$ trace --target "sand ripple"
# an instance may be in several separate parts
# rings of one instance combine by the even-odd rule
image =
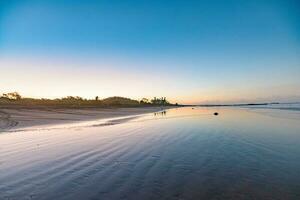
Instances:
[[[133,118],[134,123],[125,123],[127,119],[112,121],[116,126],[87,126],[76,128],[39,130],[13,133],[4,133],[0,135],[0,199],[121,199],[259,199],[297,199],[300,194],[298,189],[300,185],[298,170],[300,166],[299,133],[300,127],[292,121],[284,136],[278,122],[273,126],[266,126],[267,117],[253,113],[242,112],[239,118],[222,118],[222,114],[226,115],[225,111],[217,118],[212,115],[199,115],[197,109],[188,112],[197,112],[193,117],[184,117],[191,113],[185,113],[185,108],[181,111],[183,118],[179,116],[177,111],[170,111],[170,117],[164,116],[147,116],[143,118]],[[251,119],[258,126],[254,129],[247,128],[250,122],[243,119]]]

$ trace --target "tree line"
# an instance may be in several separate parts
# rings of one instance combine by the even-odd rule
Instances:
[[[0,105],[5,105],[9,106],[9,105],[32,106],[46,106],[69,107],[103,107],[112,106],[127,107],[150,106],[158,106],[179,105],[177,104],[173,104],[168,101],[165,97],[158,98],[154,97],[153,99],[142,98],[140,101],[124,97],[119,97],[117,96],[100,99],[98,95],[93,99],[86,99],[79,96],[69,96],[61,98],[52,99],[40,98],[42,99],[22,97],[18,92],[12,92],[10,93],[5,93],[0,96]]]

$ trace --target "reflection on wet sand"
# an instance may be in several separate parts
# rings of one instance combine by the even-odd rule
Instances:
[[[56,129],[49,129],[22,131],[16,133],[6,132],[0,135],[0,199],[178,199],[299,199],[300,177],[298,171],[300,164],[300,125],[298,120],[286,118],[278,118],[253,112],[247,109],[231,108],[185,108],[169,109],[158,113],[114,119],[107,121],[107,126],[97,121],[71,128],[67,126]],[[220,113],[217,117],[213,115],[214,111]]]

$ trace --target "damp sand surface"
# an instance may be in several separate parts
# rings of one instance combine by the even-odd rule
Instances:
[[[125,116],[107,120],[97,120],[80,123],[26,129],[18,131],[3,131],[0,135],[0,199],[37,199],[41,200],[62,199],[68,200],[79,199],[111,199],[235,199],[300,199],[300,127],[298,111],[268,109],[230,108],[181,107],[143,115]],[[218,111],[217,117],[213,114]]]
[[[41,108],[34,108],[36,107],[28,108],[24,107],[24,108],[13,107],[7,108],[0,108],[0,131],[10,130],[14,130],[22,128],[32,127],[39,126],[44,126],[46,127],[50,125],[64,124],[78,122],[112,118],[155,112],[170,108],[171,107],[147,107],[125,108],[87,108],[83,109],[77,108],[78,109],[48,108],[47,107]]]

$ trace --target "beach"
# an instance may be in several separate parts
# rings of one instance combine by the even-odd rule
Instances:
[[[107,123],[97,120],[91,120],[83,123],[78,122],[54,128],[49,124],[43,129],[29,129],[16,132],[4,131],[0,134],[0,199],[31,199],[46,200],[57,199],[61,200],[84,199],[98,200],[109,199],[176,199],[283,199],[288,200],[299,199],[300,176],[298,172],[300,167],[300,136],[299,111],[262,108],[257,109],[247,108],[216,107],[212,108],[194,107],[181,107],[158,112],[129,116],[118,117]],[[125,109],[123,115],[128,114]],[[216,111],[219,115],[215,116]]]
[[[136,115],[160,111],[163,109],[171,108],[169,107],[153,107],[119,108],[78,108],[74,109],[54,108],[46,108],[48,107],[40,108],[12,108],[14,107],[6,108],[0,108],[0,131],[11,130],[22,128],[60,124],[64,124],[77,122],[84,121],[104,119],[127,116],[132,115]]]
[[[0,2],[0,200],[300,200],[300,0],[204,1],[178,1],[174,0],[158,1],[65,1],[43,0],[7,1]]]

